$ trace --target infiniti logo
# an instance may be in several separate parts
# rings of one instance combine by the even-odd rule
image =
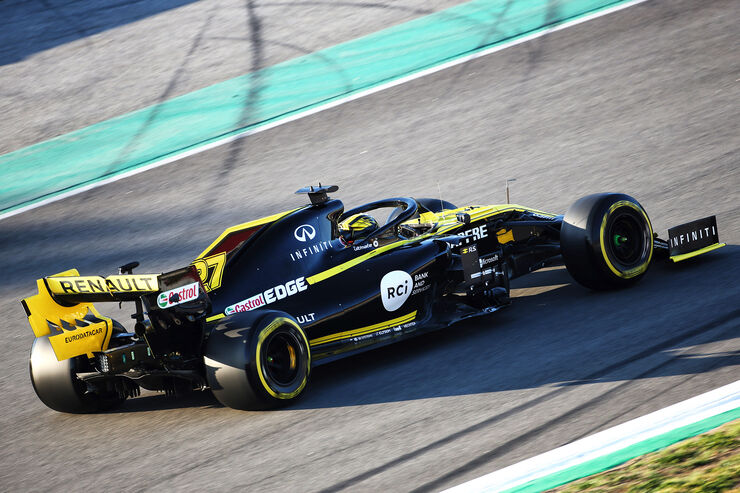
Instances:
[[[304,242],[315,239],[316,234],[315,227],[305,224],[298,227],[294,232],[294,237],[299,241]]]

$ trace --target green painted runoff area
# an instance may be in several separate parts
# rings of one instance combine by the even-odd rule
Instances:
[[[597,458],[558,472],[532,481],[526,484],[508,490],[504,493],[533,493],[545,491],[578,479],[608,470],[636,457],[659,450],[682,440],[704,433],[736,419],[740,418],[740,407],[686,426],[678,428],[623,449]]]
[[[433,66],[486,49],[596,11],[626,2],[621,0],[475,0],[367,36],[207,87],[203,89],[0,156],[0,214],[8,212],[83,186],[97,182],[260,126]]]

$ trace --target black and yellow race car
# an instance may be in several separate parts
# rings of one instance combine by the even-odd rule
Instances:
[[[38,294],[21,301],[36,337],[30,355],[30,376],[37,395],[48,407],[63,412],[93,412],[112,408],[140,392],[140,388],[171,393],[210,389],[222,404],[239,409],[265,409],[293,401],[304,391],[313,365],[444,327],[465,318],[494,312],[510,304],[509,281],[561,259],[571,276],[582,285],[597,290],[626,287],[638,281],[656,258],[680,261],[720,247],[715,217],[708,217],[670,229],[668,242],[658,238],[643,207],[629,195],[610,193],[590,195],[580,199],[562,216],[512,204],[458,207],[438,199],[390,198],[345,211],[341,201],[328,197],[337,187],[317,186],[299,190],[311,203],[302,207],[228,228],[187,267],[161,274],[135,274],[136,261],[121,267],[115,276],[83,276],[73,269],[38,280]],[[131,302],[134,322],[130,330],[97,311],[94,302]]]

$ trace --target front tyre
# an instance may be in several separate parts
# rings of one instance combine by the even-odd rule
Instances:
[[[647,271],[653,255],[653,230],[646,212],[634,198],[624,194],[603,193],[586,196],[575,202],[568,210],[564,217],[560,236],[562,255],[568,271],[577,282],[591,289],[600,290],[626,287],[638,281]]]
[[[310,347],[305,334],[295,319],[282,312],[271,311],[262,313],[245,313],[230,317],[211,331],[207,343],[205,361],[207,381],[216,398],[224,405],[237,409],[249,410],[268,409],[288,404],[298,398],[307,384],[311,365]]]
[[[29,368],[30,376],[33,387],[40,400],[48,407],[59,412],[72,413],[92,413],[107,410],[119,405],[126,399],[113,392],[105,394],[89,388],[87,384],[76,377],[77,372],[84,371],[87,363],[84,356],[58,361],[48,338],[43,336],[35,339],[30,353]]]

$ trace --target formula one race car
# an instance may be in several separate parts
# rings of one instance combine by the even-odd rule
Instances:
[[[594,290],[627,287],[640,279],[658,256],[677,262],[720,247],[714,216],[669,229],[669,241],[658,239],[644,210],[636,200],[625,194],[595,194],[580,199],[562,216],[511,204],[458,207],[438,199],[393,198],[370,203],[345,212],[342,202],[328,197],[338,186],[301,188],[297,193],[308,194],[310,205],[228,228],[187,267],[161,274],[133,274],[136,262],[120,267],[117,276],[82,276],[74,269],[38,280],[38,294],[21,301],[36,337],[30,355],[30,375],[36,394],[48,407],[63,412],[92,412],[113,408],[143,388],[175,394],[185,391],[210,389],[222,404],[239,409],[265,409],[290,402],[304,391],[313,365],[446,326],[465,318],[493,312],[509,304],[509,280],[543,267],[560,255],[573,279]],[[92,302],[133,302],[135,323],[132,332],[98,312]],[[377,217],[383,210],[392,212],[382,224]]]

